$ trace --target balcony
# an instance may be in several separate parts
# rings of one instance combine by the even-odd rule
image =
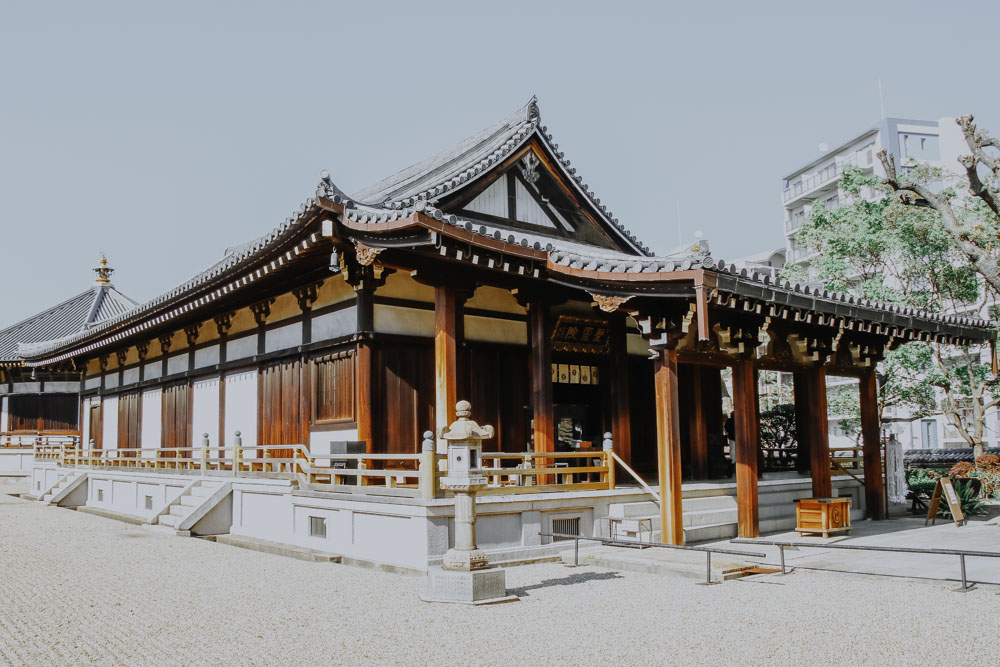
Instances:
[[[865,169],[873,167],[871,160],[866,158],[862,160],[859,153],[854,153],[842,161],[832,164],[810,176],[804,177],[784,190],[782,198],[784,204],[801,196],[814,191],[840,178],[843,172],[843,167],[847,165],[857,166]]]

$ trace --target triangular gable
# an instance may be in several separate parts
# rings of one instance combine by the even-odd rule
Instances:
[[[586,200],[576,195],[574,187],[555,166],[554,161],[538,140],[532,140],[502,163],[489,170],[450,197],[443,198],[439,205],[442,210],[463,217],[525,230],[542,235],[558,237],[609,249],[627,252],[631,250],[601,225],[599,212]]]

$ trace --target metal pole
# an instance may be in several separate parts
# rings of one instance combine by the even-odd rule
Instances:
[[[711,551],[706,551],[706,583],[711,583]]]
[[[784,545],[779,545],[780,560],[781,566],[781,571],[782,575],[786,575],[785,556],[784,549]]]
[[[574,539],[574,566],[578,566],[579,564],[578,560],[579,546],[579,538]],[[964,560],[963,562],[963,577],[964,575]]]
[[[965,559],[965,554],[960,554],[960,562],[962,585],[960,592],[966,592],[975,589],[975,584],[969,585],[967,582],[966,566]]]

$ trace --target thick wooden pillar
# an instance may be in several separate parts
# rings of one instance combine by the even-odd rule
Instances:
[[[665,544],[683,545],[684,541],[683,521],[680,428],[677,370],[677,353],[675,349],[662,349],[656,359],[654,374],[658,476],[660,498],[661,542]]]
[[[611,318],[610,335],[610,379],[612,416],[611,425],[615,452],[627,463],[631,466],[631,412],[630,405],[627,342],[626,313],[614,313]]]
[[[832,496],[831,466],[829,449],[826,368],[818,367],[809,373],[809,387],[810,463],[813,497],[825,498]]]
[[[458,348],[461,336],[462,304],[463,300],[454,286],[440,285],[435,287],[435,330],[434,341],[435,363],[435,409],[437,430],[451,424],[456,419],[455,406],[458,399],[457,393],[458,377]]]
[[[706,371],[713,370],[697,366],[693,366],[692,381],[690,396],[689,428],[690,450],[693,479],[700,480],[709,479],[709,460],[706,415],[703,386],[703,377]]]
[[[555,448],[555,439],[553,407],[553,394],[551,378],[551,328],[548,303],[537,301],[528,304],[528,334],[530,350],[529,362],[531,390],[531,403],[533,419],[533,440],[535,452],[552,452]],[[539,484],[552,484],[552,475],[540,475],[536,478]],[[540,460],[535,463],[540,466],[547,465],[550,461]]]
[[[880,435],[881,427],[878,406],[878,392],[877,379],[874,369],[865,372],[860,379],[860,408],[863,445],[863,461],[866,505],[868,516],[876,520],[886,518],[884,483],[882,464]]]
[[[360,338],[357,344],[355,361],[356,421],[358,433],[358,441],[366,442],[366,453],[375,453],[373,438],[375,414],[374,403],[374,354],[372,337],[374,329],[374,312],[373,289],[366,286],[356,287],[357,309],[357,329]]]
[[[796,459],[796,471],[800,473],[811,473],[811,425],[809,387],[810,383],[807,375],[801,372],[794,372],[793,377],[793,386],[795,411],[797,448]]]
[[[742,538],[759,537],[758,475],[759,426],[757,404],[757,373],[753,359],[741,359],[733,366],[733,394],[735,438],[735,458],[737,485],[738,523],[738,536]]]

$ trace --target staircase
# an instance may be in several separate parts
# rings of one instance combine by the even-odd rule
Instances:
[[[81,471],[73,471],[61,477],[55,485],[43,493],[43,495],[37,500],[44,504],[57,504],[61,500],[86,479],[88,473]]]
[[[231,483],[219,481],[204,480],[196,482],[187,488],[180,496],[170,503],[156,519],[157,524],[173,530],[180,534],[189,535],[193,525],[210,511],[221,500],[231,492]]]
[[[723,539],[735,536],[737,529],[737,512],[736,497],[722,494],[682,499],[683,520],[685,543]],[[609,509],[609,515],[616,527],[616,537],[626,539],[658,542],[660,538],[660,519],[658,505],[652,501],[630,503],[612,504]]]

